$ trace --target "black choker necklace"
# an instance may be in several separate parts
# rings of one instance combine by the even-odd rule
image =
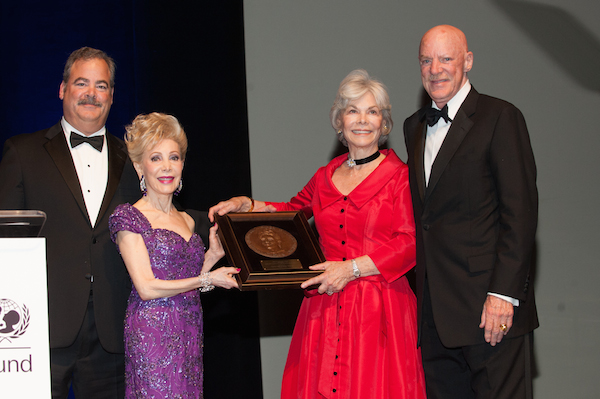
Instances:
[[[348,153],[348,160],[346,161],[347,165],[351,168],[355,166],[356,165],[360,165],[368,163],[378,158],[381,152],[377,151],[375,153],[368,157],[361,159],[352,159]]]

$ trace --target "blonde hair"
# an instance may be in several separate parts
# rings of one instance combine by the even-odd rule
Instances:
[[[141,163],[144,151],[152,149],[163,140],[170,139],[176,142],[179,146],[182,160],[185,160],[188,144],[186,135],[178,120],[174,116],[156,112],[147,114],[139,114],[126,128],[125,141],[130,158],[135,163]]]
[[[342,126],[342,115],[350,103],[359,99],[368,92],[372,93],[377,105],[382,113],[383,126],[387,128],[379,138],[379,146],[383,145],[387,140],[389,134],[393,127],[393,121],[391,115],[391,106],[385,85],[377,79],[371,77],[365,69],[357,69],[349,73],[340,84],[337,94],[330,112],[330,118],[332,126],[336,132],[340,141],[347,147],[346,139],[340,131]]]

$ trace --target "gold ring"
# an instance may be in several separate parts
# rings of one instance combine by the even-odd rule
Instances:
[[[500,329],[502,332],[506,332],[507,329],[507,325],[506,324],[502,324],[500,325]]]

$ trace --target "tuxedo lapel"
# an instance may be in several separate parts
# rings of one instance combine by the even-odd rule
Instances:
[[[61,126],[59,123],[48,130],[46,137],[49,141],[44,144],[45,149],[49,154],[63,178],[76,201],[81,211],[89,224],[89,216],[86,208],[72,157]]]
[[[96,221],[100,221],[103,216],[108,210],[113,197],[118,187],[128,155],[123,149],[119,141],[107,132],[106,135],[108,146],[108,181],[106,190],[102,204]]]
[[[425,192],[425,201],[430,196],[448,164],[457,150],[473,124],[470,117],[475,111],[479,94],[472,88],[469,94],[459,109],[444,140],[440,149],[433,163],[428,185]]]

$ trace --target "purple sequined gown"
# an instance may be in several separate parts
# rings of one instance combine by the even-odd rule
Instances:
[[[194,290],[171,297],[145,301],[141,299],[134,286],[129,297],[124,323],[125,359],[126,398],[202,398],[203,368],[202,349],[203,343],[202,310],[198,291]],[[163,229],[153,229],[144,215],[130,204],[123,204],[116,208],[109,221],[111,236],[115,242],[117,232],[123,230],[141,234],[147,247],[154,276],[159,279],[170,280],[199,276],[204,259],[204,249],[202,239],[195,233],[188,242],[175,232]]]

